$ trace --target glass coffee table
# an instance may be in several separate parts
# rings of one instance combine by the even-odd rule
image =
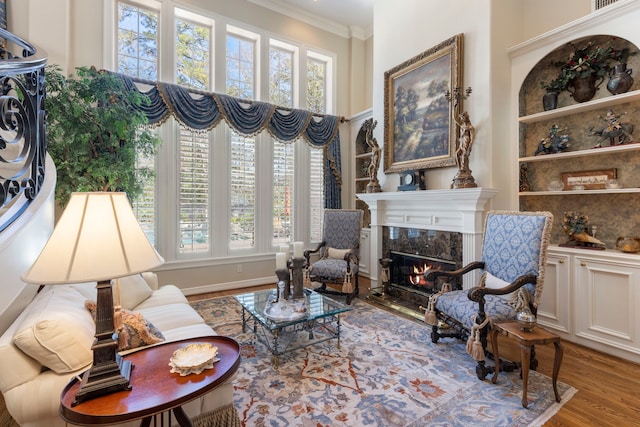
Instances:
[[[340,348],[340,314],[352,310],[352,307],[341,303],[309,289],[304,290],[305,311],[292,314],[290,318],[275,318],[268,316],[277,300],[277,289],[265,290],[238,295],[234,297],[242,306],[243,333],[248,324],[253,321],[253,331],[259,341],[266,345],[272,354],[272,360],[275,370],[279,365],[279,357],[286,352],[295,350],[332,339],[337,339],[337,348]],[[299,334],[304,331],[308,334]]]

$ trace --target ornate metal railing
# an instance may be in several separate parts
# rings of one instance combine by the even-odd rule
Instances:
[[[9,225],[24,211],[40,190],[45,176],[46,141],[45,122],[45,69],[47,58],[45,53],[12,33],[0,28],[0,38],[4,39],[0,46],[0,232]],[[21,55],[15,55],[9,50],[22,51]]]

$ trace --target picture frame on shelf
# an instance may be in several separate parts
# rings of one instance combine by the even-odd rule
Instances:
[[[451,166],[455,165],[456,138],[458,131],[458,126],[454,118],[459,112],[459,106],[449,101],[445,95],[462,86],[462,62],[463,34],[458,34],[386,71],[384,77],[384,118],[385,122],[384,143],[384,173],[396,173],[411,169],[416,170]]]
[[[576,186],[581,187],[586,190],[604,189],[608,180],[615,179],[617,178],[617,168],[611,168],[609,169],[604,169],[569,172],[563,172],[561,175],[565,190],[573,190]]]

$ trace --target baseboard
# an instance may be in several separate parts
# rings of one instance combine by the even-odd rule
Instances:
[[[240,289],[264,285],[272,283],[275,285],[275,278],[270,276],[268,277],[256,278],[238,281],[207,285],[194,287],[184,288],[181,289],[184,295],[188,296],[236,289]]]

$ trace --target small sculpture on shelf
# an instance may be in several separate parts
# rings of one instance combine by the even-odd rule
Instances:
[[[528,165],[525,163],[521,163],[520,166],[519,191],[522,192],[526,192],[531,191],[531,188],[528,175]]]
[[[471,122],[467,111],[463,111],[462,113],[454,114],[454,120],[459,128],[459,135],[455,153],[455,158],[458,171],[453,179],[453,183],[451,184],[451,188],[475,188],[477,185],[469,167],[469,159],[474,141],[475,135],[475,129]],[[468,98],[472,91],[471,87],[467,88],[463,94],[460,87],[455,87],[452,93],[448,91],[444,95],[448,102],[453,102],[453,112],[459,111],[459,105],[464,99]]]
[[[589,130],[589,135],[600,137],[594,147],[595,148],[600,148],[604,142],[609,141],[609,146],[621,145],[622,144],[632,142],[633,140],[632,134],[634,130],[634,125],[629,123],[623,123],[620,121],[620,117],[627,113],[617,114],[611,109],[609,109],[605,117],[601,116],[597,117],[606,124],[604,127],[597,128],[593,127]]]
[[[605,249],[604,243],[588,233],[589,228],[588,223],[589,219],[586,215],[576,212],[568,211],[564,213],[562,225],[563,230],[570,240],[559,246],[580,247],[595,249]]]
[[[568,140],[570,139],[568,134],[560,134],[560,128],[555,124],[551,126],[547,137],[542,138],[534,155],[554,154],[567,151],[570,145]],[[562,131],[566,131],[565,127]]]
[[[474,140],[475,134],[475,129],[471,123],[467,111],[465,111],[459,115],[455,122],[460,126],[460,131],[456,153],[456,163],[459,169],[451,184],[451,188],[472,188],[477,187],[473,176],[469,167],[469,158]]]
[[[371,152],[371,160],[368,165],[367,171],[370,181],[367,185],[366,190],[367,193],[381,192],[382,190],[377,177],[380,161],[381,153],[381,149],[378,144],[376,139],[373,135],[373,131],[378,122],[370,118],[363,123],[362,127],[365,132],[365,141]]]

